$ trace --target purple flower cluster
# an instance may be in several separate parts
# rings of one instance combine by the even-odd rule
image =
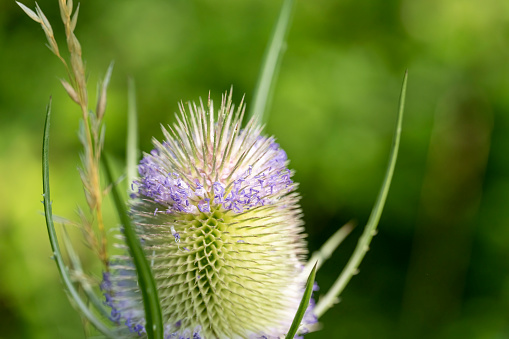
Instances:
[[[168,154],[156,148],[142,158],[138,169],[141,178],[133,183],[139,188],[137,193],[131,197],[136,198],[147,198],[158,204],[165,206],[167,210],[161,211],[157,207],[153,213],[162,212],[169,214],[177,212],[192,213],[202,212],[206,213],[211,211],[211,203],[218,207],[238,213],[257,207],[275,203],[281,195],[293,190],[294,186],[293,182],[290,178],[292,174],[290,170],[286,168],[287,156],[277,143],[272,142],[268,148],[265,156],[267,160],[261,165],[248,165],[244,172],[228,184],[216,181],[210,185],[204,186],[195,178],[193,184],[175,172],[167,171],[172,166],[168,166],[164,158]],[[254,148],[265,139],[260,137],[255,144]]]
[[[119,324],[124,320],[125,324],[132,333],[136,333],[141,336],[144,333],[146,333],[145,327],[136,319],[125,312],[122,312],[122,302],[119,302],[118,297],[121,297],[124,293],[117,290],[113,296],[114,284],[111,279],[110,273],[106,272],[103,272],[103,279],[100,287],[105,297],[105,304],[111,308],[111,313],[109,319],[115,323]],[[120,272],[120,275],[129,275],[130,273],[124,270],[125,271]]]
[[[258,206],[262,206],[272,204],[277,199],[278,193],[291,191],[293,182],[290,178],[291,171],[287,169],[281,169],[271,173],[272,168],[268,169],[269,174],[263,173],[251,176],[252,168],[249,168],[244,175],[234,181],[229,193],[226,193],[226,186],[216,181],[213,185],[214,201],[215,205],[222,205],[225,210],[232,210],[236,213],[241,213],[245,210],[249,210]]]
[[[151,151],[151,155],[147,155],[142,159],[138,168],[141,180],[134,183],[138,186],[138,194],[151,199],[155,202],[164,205],[169,205],[167,212],[177,211],[190,213],[194,213],[196,207],[190,203],[190,198],[195,195],[193,190],[184,182],[177,173],[168,173],[164,171],[161,165],[157,164],[156,160],[159,155],[159,151],[155,149]]]

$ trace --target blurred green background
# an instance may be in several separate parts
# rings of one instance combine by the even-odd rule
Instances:
[[[406,67],[410,73],[401,150],[390,195],[377,234],[359,272],[341,296],[341,301],[321,319],[324,329],[305,338],[509,338],[509,2],[501,0],[388,0],[384,1],[318,0],[298,2],[268,120],[267,132],[275,135],[290,157],[301,191],[310,251],[316,250],[339,226],[354,218],[359,226],[316,276],[321,288],[318,296],[329,288],[347,260],[366,221],[382,180],[391,142],[401,81]],[[41,212],[41,142],[45,105],[53,95],[53,120],[51,148],[52,197],[55,214],[75,219],[76,205],[85,206],[78,174],[78,110],[62,90],[57,78],[66,76],[62,66],[46,48],[42,30],[11,1],[0,0],[0,338],[85,338],[80,319],[66,298],[54,263],[49,259],[50,249]],[[151,136],[162,137],[159,124],[171,123],[179,101],[205,99],[210,91],[215,100],[232,85],[237,103],[245,92],[249,105],[268,38],[282,1],[236,0],[111,0],[83,2],[76,34],[82,43],[92,92],[112,59],[116,62],[109,93],[106,146],[120,165],[124,158],[128,75],[136,79],[142,151],[151,150]],[[56,0],[39,0],[40,5],[52,24],[62,50],[63,34]],[[87,268],[98,274],[94,257],[74,234]]]

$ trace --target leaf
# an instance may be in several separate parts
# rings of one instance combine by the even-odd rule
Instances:
[[[67,291],[70,298],[78,309],[87,320],[103,334],[110,338],[117,338],[117,335],[112,331],[99,319],[94,315],[84,302],[73,284],[67,267],[65,266],[60,249],[53,221],[52,209],[50,196],[49,173],[49,136],[50,124],[51,98],[47,108],[43,139],[42,158],[43,188],[43,196],[44,210],[48,234],[53,253],[53,257],[57,266],[62,281]]]
[[[285,0],[283,4],[274,30],[272,33],[271,39],[266,51],[255,89],[251,108],[249,112],[249,118],[255,117],[262,123],[263,117],[271,98],[274,87],[275,80],[279,72],[279,67],[282,60],[282,56],[285,49],[285,39],[291,20],[291,15],[293,11],[293,0]]]
[[[126,206],[119,193],[117,188],[113,183],[113,177],[106,156],[103,155],[103,163],[108,184],[112,186],[111,191],[121,224],[123,225],[125,238],[134,262],[138,276],[138,282],[142,293],[145,310],[145,315],[146,323],[145,328],[149,339],[163,339],[164,332],[162,318],[162,313],[158,296],[157,289],[151,269],[141,246],[133,225],[127,213]]]
[[[313,291],[313,287],[315,279],[317,267],[317,263],[316,262],[308,277],[304,293],[302,298],[298,309],[291,326],[285,338],[288,339],[293,339],[297,333],[302,320],[309,305],[310,299]]]
[[[384,180],[376,201],[364,230],[352,255],[347,264],[334,284],[324,297],[319,301],[314,311],[318,318],[329,309],[334,304],[336,299],[341,293],[354,274],[358,273],[358,268],[362,260],[369,249],[369,245],[373,237],[376,233],[376,229],[382,213],[393,176],[399,148],[401,134],[407,84],[408,70],[404,76],[402,87],[400,95],[398,114],[389,160]]]

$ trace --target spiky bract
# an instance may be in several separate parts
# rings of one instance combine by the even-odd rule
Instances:
[[[162,143],[154,140],[155,149],[144,157],[139,166],[140,179],[134,182],[135,187],[131,211],[140,239],[155,276],[168,338],[279,338],[289,329],[303,293],[302,269],[306,252],[299,200],[285,153],[272,137],[261,136],[262,128],[256,119],[251,120],[241,129],[244,105],[235,110],[230,97],[224,96],[216,119],[210,98],[207,111],[202,105],[189,104],[189,114],[181,104],[177,124],[163,130],[166,140]],[[111,266],[112,273],[106,276],[104,284],[114,320],[124,322],[134,331],[144,336],[144,323],[142,299],[136,281],[136,274],[129,255],[119,257]]]

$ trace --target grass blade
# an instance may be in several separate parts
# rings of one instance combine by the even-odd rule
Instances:
[[[51,98],[47,108],[43,139],[42,158],[43,190],[43,198],[45,218],[50,242],[53,252],[53,256],[63,283],[71,299],[79,310],[87,320],[103,334],[110,338],[117,338],[116,334],[109,329],[104,323],[93,314],[82,299],[72,282],[68,269],[65,265],[59,245],[54,225],[52,211],[50,196],[49,173],[49,139],[51,107]]]
[[[317,263],[316,262],[308,277],[304,293],[302,298],[298,309],[291,326],[285,338],[288,339],[293,339],[297,333],[299,327],[303,318],[308,307],[313,290],[313,287],[315,279],[317,267]]]
[[[136,97],[135,84],[133,79],[129,77],[128,82],[128,102],[127,145],[126,163],[127,167],[127,179],[128,191],[130,192],[131,188],[131,184],[137,176],[137,166],[139,153],[138,136],[138,121],[137,112]]]
[[[252,104],[249,113],[249,118],[257,117],[260,122],[263,122],[263,117],[271,98],[274,87],[275,80],[279,72],[279,68],[285,48],[285,40],[291,20],[291,15],[293,11],[294,4],[294,0],[284,0],[275,28],[272,34],[271,39],[264,56],[264,60],[262,66],[254,93]]]
[[[357,271],[362,260],[369,249],[369,245],[373,237],[376,233],[376,229],[387,197],[393,175],[398,153],[402,128],[402,124],[405,101],[408,72],[405,72],[400,97],[398,114],[389,161],[384,180],[376,201],[364,230],[353,253],[344,269],[327,294],[320,300],[315,309],[315,313],[318,318],[330,308],[334,303],[352,277]]]
[[[135,232],[134,227],[127,213],[126,206],[118,191],[117,187],[114,183],[112,173],[106,157],[103,154],[103,162],[108,183],[111,187],[111,191],[121,224],[123,225],[125,238],[134,262],[138,276],[138,282],[142,293],[145,311],[145,317],[146,323],[145,328],[149,339],[163,339],[164,332],[162,318],[162,313],[158,296],[156,284],[153,277],[151,269]]]

